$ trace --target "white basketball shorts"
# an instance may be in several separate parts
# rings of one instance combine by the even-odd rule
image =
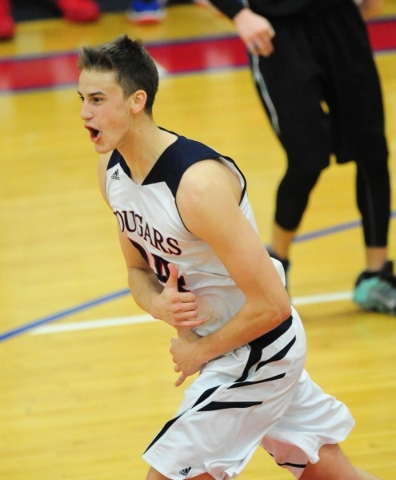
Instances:
[[[185,393],[184,399],[175,417],[166,424],[143,454],[143,458],[154,468],[168,478],[174,480],[193,478],[206,472],[216,480],[226,480],[238,477],[259,445],[267,450],[277,463],[299,478],[308,462],[315,463],[319,460],[318,452],[322,445],[338,443],[346,438],[354,425],[354,421],[347,407],[333,397],[325,394],[310,378],[304,368],[306,349],[305,333],[297,312],[293,309],[292,317],[275,329],[247,345],[209,362]]]

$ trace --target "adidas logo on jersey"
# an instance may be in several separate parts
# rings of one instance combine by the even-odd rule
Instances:
[[[119,170],[117,169],[111,176],[111,178],[116,180],[120,180],[119,174]]]
[[[185,468],[180,471],[179,470],[179,474],[183,476],[183,477],[187,477],[187,476],[191,470],[191,467],[187,467],[189,468]]]

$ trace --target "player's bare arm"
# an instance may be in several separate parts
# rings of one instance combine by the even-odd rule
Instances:
[[[161,285],[153,271],[127,237],[118,229],[119,241],[126,264],[128,277],[128,284],[131,291],[132,295],[138,306],[147,312],[155,318],[162,320],[177,329],[191,329],[201,325],[205,322],[205,318],[198,318],[198,314],[197,310],[198,306],[195,300],[195,295],[191,292],[179,292],[177,286],[177,278],[178,274],[177,269],[173,266],[169,266],[171,273],[169,279],[165,286]],[[99,183],[102,194],[107,204],[108,204],[105,188],[105,178],[107,166],[111,155],[111,153],[100,156],[98,171]],[[193,336],[189,334],[189,339]]]
[[[238,33],[248,50],[254,55],[270,56],[274,49],[272,39],[275,35],[275,32],[270,22],[262,16],[258,15],[248,8],[243,8],[233,19]]]
[[[189,344],[179,339],[172,342],[171,351],[176,364],[175,371],[182,372],[177,384],[181,384],[186,376],[196,373],[202,365],[215,358],[245,344],[275,328],[290,316],[291,309],[288,295],[274,266],[259,237],[239,208],[241,188],[237,179],[229,169],[216,160],[201,161],[187,170],[182,179],[176,198],[178,207],[183,220],[188,229],[211,246],[238,286],[246,296],[246,302],[239,312],[225,325],[218,330]]]
[[[195,295],[191,292],[179,292],[177,285],[177,269],[173,266],[171,266],[172,273],[164,287],[160,284],[154,272],[127,237],[119,230],[119,240],[126,264],[128,275],[128,284],[134,299],[139,306],[155,318],[162,320],[178,330],[186,328],[190,329],[201,325],[205,322],[205,318],[198,318],[198,306],[195,300]]]

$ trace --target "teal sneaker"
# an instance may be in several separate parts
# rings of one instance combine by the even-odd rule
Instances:
[[[375,274],[367,272],[363,272],[358,278],[355,287],[353,295],[353,301],[364,310],[372,311],[376,311],[396,316],[396,278],[393,274],[393,261],[386,261],[380,271]]]

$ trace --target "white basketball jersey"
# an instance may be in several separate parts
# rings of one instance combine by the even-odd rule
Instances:
[[[251,224],[257,229],[246,191],[246,182],[244,176],[233,161],[201,143],[180,136],[164,151],[142,184],[135,183],[126,162],[117,150],[113,152],[107,168],[106,179],[106,193],[112,209],[118,220],[121,230],[138,250],[156,274],[160,282],[164,284],[169,276],[168,263],[173,263],[179,270],[179,289],[191,291],[196,295],[199,306],[199,316],[208,319],[204,325],[196,329],[197,334],[204,335],[219,328],[231,318],[241,307],[245,300],[245,296],[235,284],[222,264],[209,245],[193,234],[185,227],[179,214],[175,200],[177,191],[182,175],[192,164],[207,159],[218,159],[239,175],[242,188],[240,208]]]

